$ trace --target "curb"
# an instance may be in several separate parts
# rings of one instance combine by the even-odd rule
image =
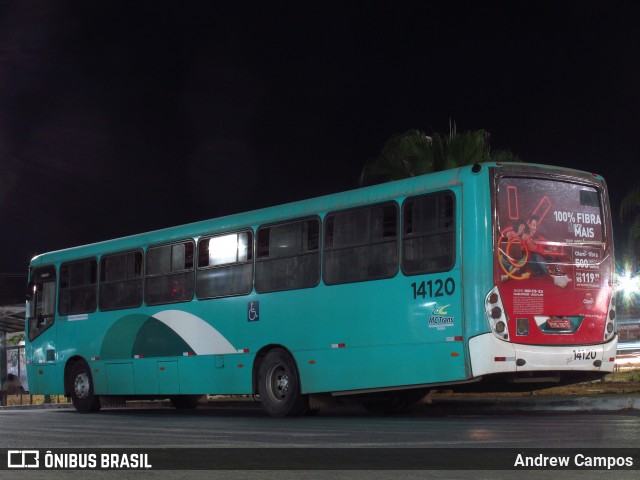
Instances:
[[[51,403],[47,404],[22,404],[16,405],[0,406],[0,411],[5,410],[27,410],[50,409],[66,409],[73,408],[73,404],[66,404]]]

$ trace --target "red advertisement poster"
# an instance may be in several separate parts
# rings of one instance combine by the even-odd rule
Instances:
[[[497,192],[496,252],[494,273],[509,319],[526,318],[536,322],[541,334],[571,334],[586,335],[588,328],[581,325],[584,318],[603,318],[607,310],[609,295],[608,284],[611,264],[604,243],[602,212],[599,193],[595,188],[573,183],[534,178],[504,177],[499,180]],[[528,330],[521,340],[537,341],[536,328]],[[556,337],[557,342],[564,341]]]

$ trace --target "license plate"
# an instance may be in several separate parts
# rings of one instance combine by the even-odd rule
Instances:
[[[548,319],[547,324],[550,329],[559,330],[571,330],[572,326],[570,320],[566,319]]]

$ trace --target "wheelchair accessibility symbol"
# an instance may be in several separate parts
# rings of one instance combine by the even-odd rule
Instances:
[[[253,301],[248,303],[248,312],[247,317],[250,322],[259,320],[259,301]]]

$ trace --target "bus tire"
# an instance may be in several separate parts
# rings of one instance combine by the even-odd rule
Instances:
[[[99,396],[96,396],[94,392],[94,385],[92,375],[89,367],[85,361],[77,361],[72,368],[69,385],[73,405],[77,411],[82,413],[95,412],[99,411],[101,407]]]
[[[268,414],[274,417],[305,415],[309,408],[309,396],[300,394],[300,381],[298,372],[294,362],[290,355],[282,349],[274,349],[267,354],[261,364],[258,373],[258,391],[262,405]]]

